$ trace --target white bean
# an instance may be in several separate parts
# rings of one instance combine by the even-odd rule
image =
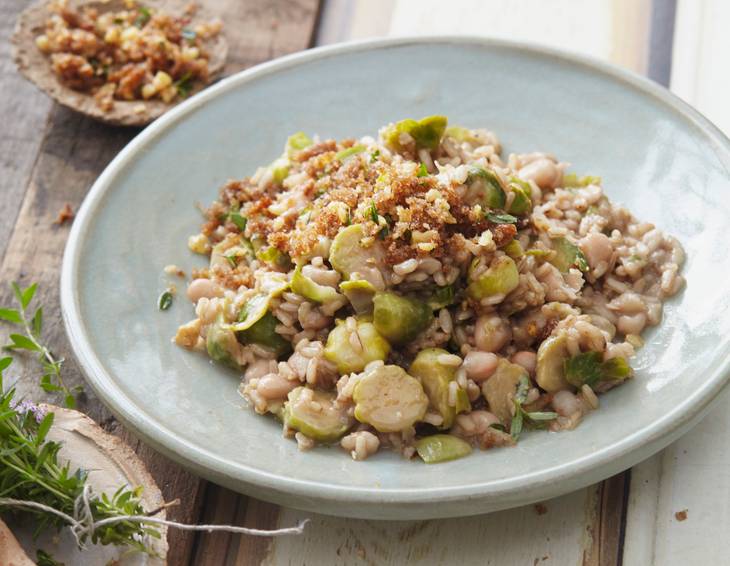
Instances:
[[[270,373],[259,379],[256,388],[258,394],[265,399],[269,400],[282,399],[286,397],[289,392],[300,384],[296,381],[292,381],[279,376],[278,374]]]
[[[579,241],[579,246],[585,255],[588,262],[591,268],[596,269],[602,263],[609,264],[613,251],[613,247],[609,238],[604,234],[596,232],[592,232]]]
[[[561,171],[552,160],[546,158],[542,158],[531,162],[520,169],[518,175],[522,180],[532,180],[542,189],[554,188],[560,180],[561,176]]]
[[[475,335],[475,342],[478,349],[488,352],[496,352],[502,349],[511,338],[512,333],[509,325],[498,316],[483,315],[478,318],[476,322]]]
[[[493,374],[497,367],[499,359],[494,353],[471,350],[465,357],[463,365],[468,377],[477,383],[484,381],[489,378]]]
[[[570,417],[576,413],[580,414],[582,411],[580,400],[574,394],[566,390],[555,392],[552,401],[552,405],[555,411],[560,415],[566,417]]]
[[[646,315],[642,312],[632,315],[623,315],[618,318],[617,325],[618,330],[626,335],[631,334],[639,335],[645,327],[647,319]]]
[[[209,298],[220,297],[223,295],[223,291],[217,283],[209,279],[204,278],[200,278],[192,281],[189,285],[187,291],[187,296],[193,303],[197,303],[202,298]]]
[[[521,351],[514,353],[511,359],[513,363],[520,365],[532,375],[536,374],[535,373],[536,367],[536,353],[529,351]]]

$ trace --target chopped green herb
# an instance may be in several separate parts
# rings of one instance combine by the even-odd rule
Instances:
[[[374,201],[371,201],[371,206],[369,210],[369,214],[372,221],[377,224],[379,223],[379,216],[377,208]]]
[[[380,151],[381,150],[377,149],[371,154],[370,161],[371,164],[378,160],[378,159],[380,155]]]
[[[236,268],[238,264],[238,259],[236,255],[234,254],[230,254],[232,255],[228,255],[224,256],[225,258],[231,266],[232,268]]]
[[[180,79],[173,83],[173,85],[176,89],[180,97],[185,98],[189,95],[192,90],[192,76],[190,72],[186,72]]]
[[[490,222],[497,224],[515,224],[518,219],[514,216],[504,213],[490,213],[492,212],[486,214],[486,219]]]
[[[169,290],[165,290],[160,296],[158,300],[158,308],[163,311],[169,309],[173,301],[173,295]]]
[[[138,14],[134,22],[134,25],[139,28],[144,27],[148,23],[152,16],[151,12],[148,7],[143,6],[138,7]]]
[[[524,410],[523,405],[525,403],[530,386],[529,378],[525,375],[520,378],[518,386],[513,398],[515,412],[510,427],[510,434],[516,441],[519,437],[525,424],[535,428],[542,428],[543,422],[553,420],[558,417],[558,414],[553,412],[528,412]]]
[[[247,219],[238,212],[232,212],[228,214],[228,219],[235,224],[238,229],[242,232],[245,230],[247,223]]]
[[[425,164],[421,163],[418,168],[416,175],[418,177],[423,177],[428,176],[428,171]]]

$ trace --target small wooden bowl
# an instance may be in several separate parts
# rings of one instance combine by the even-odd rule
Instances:
[[[49,17],[48,2],[44,1],[28,8],[20,14],[11,41],[13,45],[13,58],[20,73],[60,104],[95,119],[109,124],[131,126],[143,126],[151,122],[179,102],[166,103],[158,99],[125,101],[115,99],[113,108],[107,112],[100,108],[91,94],[74,90],[63,84],[52,70],[49,59],[35,44],[36,37],[44,32],[46,19]],[[209,84],[222,74],[228,50],[226,39],[220,33],[205,41],[205,47],[209,54]],[[96,7],[100,14],[125,9],[124,0],[72,0],[73,7],[92,6]],[[147,6],[165,11],[171,14],[181,14],[189,0],[150,0],[143,3]],[[204,12],[199,10],[191,18],[193,24],[209,20]],[[208,86],[196,82],[190,94],[197,92]]]

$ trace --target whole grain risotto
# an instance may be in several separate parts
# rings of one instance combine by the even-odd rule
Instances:
[[[179,18],[157,9],[138,4],[132,0],[125,1],[126,9],[101,13],[93,6],[85,6],[79,9],[71,7],[68,0],[55,0],[49,4],[50,15],[45,24],[44,32],[36,37],[36,47],[49,56],[52,70],[62,83],[75,90],[91,93],[102,110],[109,111],[114,107],[114,100],[144,100],[159,99],[168,104],[187,95],[195,84],[208,82],[208,55],[203,41],[218,34],[222,26],[221,21],[189,25],[197,7],[191,3]]]
[[[503,161],[498,139],[488,130],[448,126],[445,116],[431,116],[418,121],[409,119],[382,128],[377,139],[316,140],[300,132],[289,137],[283,156],[247,179],[227,182],[207,213],[201,233],[189,239],[191,250],[210,255],[210,267],[193,273],[187,293],[196,306],[196,318],[178,329],[176,343],[187,348],[206,351],[211,358],[242,373],[241,392],[259,414],[270,413],[283,422],[285,436],[295,438],[301,449],[335,442],[359,461],[386,447],[431,463],[462,457],[473,449],[515,444],[523,429],[569,430],[600,403],[597,396],[633,377],[628,360],[640,344],[644,327],[660,324],[663,301],[684,285],[679,270],[684,258],[680,243],[607,200],[599,178],[566,173],[566,164],[545,153],[513,154]]]

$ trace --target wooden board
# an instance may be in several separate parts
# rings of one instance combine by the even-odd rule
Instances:
[[[83,379],[71,356],[60,315],[58,292],[59,270],[69,227],[53,224],[59,211],[67,202],[76,211],[95,178],[116,154],[138,131],[131,129],[113,128],[96,123],[84,117],[54,106],[40,93],[19,78],[11,62],[8,38],[18,13],[28,2],[4,0],[0,3],[2,18],[0,25],[0,119],[5,134],[0,141],[0,296],[0,304],[10,304],[9,281],[17,281],[23,285],[39,282],[39,300],[43,303],[45,318],[44,338],[56,354],[67,358],[63,375],[69,385],[83,384]],[[271,58],[308,47],[313,36],[319,5],[317,0],[278,1],[260,0],[208,0],[210,12],[219,14],[225,22],[225,32],[230,45],[230,58],[226,70],[230,73]],[[108,429],[122,436],[145,461],[167,500],[178,498],[183,502],[169,513],[175,520],[196,522],[203,507],[204,483],[131,437],[88,390],[78,406]],[[42,393],[37,384],[39,373],[35,360],[18,355],[13,370],[19,376],[18,389],[20,394],[37,400],[54,401],[54,397]],[[196,535],[172,531],[170,538],[169,564],[189,564]],[[5,342],[8,331],[7,325],[0,325],[0,340]]]

